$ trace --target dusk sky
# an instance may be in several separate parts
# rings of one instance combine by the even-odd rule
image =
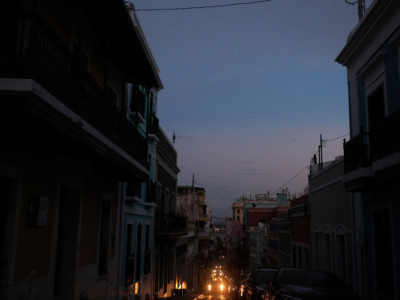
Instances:
[[[293,194],[302,193],[307,184],[311,157],[318,152],[320,136],[327,141],[323,151],[324,162],[343,154],[343,138],[349,139],[349,126],[346,69],[334,60],[344,46],[348,35],[358,22],[357,5],[349,5],[343,0],[274,0],[260,3],[213,8],[178,10],[143,11],[140,9],[182,8],[252,2],[252,0],[134,0],[143,31],[159,69],[164,88],[160,91],[158,101],[158,114],[161,126],[169,137],[176,135],[175,147],[178,153],[178,165],[180,169],[178,185],[191,185],[194,173],[195,186],[205,188],[207,204],[214,218],[232,216],[231,205],[238,197],[270,192],[273,197],[285,186]]]

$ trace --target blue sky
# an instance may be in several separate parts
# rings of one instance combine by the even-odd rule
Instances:
[[[143,31],[158,66],[164,89],[160,91],[158,101],[158,114],[161,126],[168,136],[176,135],[175,147],[178,153],[178,164],[180,171],[177,185],[191,185],[193,173],[195,177],[195,185],[206,188],[206,201],[214,217],[231,216],[231,204],[240,196],[268,192],[273,193],[286,186],[292,194],[302,192],[307,185],[308,166],[311,158],[318,150],[320,136],[329,140],[323,150],[324,162],[343,154],[341,136],[349,133],[346,69],[334,61],[345,44],[348,35],[358,22],[357,6],[346,4],[345,0],[273,0],[262,3],[221,8],[166,11],[139,11],[146,8],[175,8],[249,2],[251,0],[134,0]]]

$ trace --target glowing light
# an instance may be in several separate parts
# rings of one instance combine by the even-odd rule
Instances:
[[[135,295],[139,294],[139,281],[135,283]]]

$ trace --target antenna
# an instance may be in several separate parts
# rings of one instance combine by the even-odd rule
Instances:
[[[320,170],[324,167],[322,167],[323,165],[323,150],[322,152],[323,144],[322,135],[320,135]]]

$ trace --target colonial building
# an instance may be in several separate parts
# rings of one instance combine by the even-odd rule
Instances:
[[[159,298],[173,295],[175,290],[181,290],[186,289],[187,282],[186,277],[185,263],[187,250],[186,244],[181,242],[181,237],[187,234],[186,215],[184,212],[178,212],[176,203],[177,191],[177,175],[179,171],[177,164],[177,153],[174,147],[160,127],[157,135],[158,145],[157,144],[156,177],[156,201],[157,205],[155,219],[155,245],[153,270],[154,278],[154,297]]]
[[[154,205],[149,197],[152,162],[152,129],[157,123],[153,107],[158,89],[162,88],[158,72],[137,22],[132,20],[123,1],[117,0],[68,1],[64,0],[18,0],[3,2],[0,14],[0,128],[2,139],[0,150],[0,254],[1,258],[0,299],[94,299],[123,296],[152,294],[149,250],[152,244]],[[142,220],[127,217],[141,215]]]
[[[187,222],[187,227],[188,233],[186,237],[181,238],[181,242],[185,243],[187,247],[186,263],[184,265],[186,269],[187,278],[186,279],[186,288],[197,291],[201,291],[204,287],[200,285],[203,272],[203,266],[208,254],[208,244],[209,236],[207,228],[208,223],[204,221],[209,219],[209,217],[204,209],[206,208],[205,195],[205,189],[200,187],[190,186],[177,186],[177,211],[186,214]]]
[[[399,200],[400,190],[400,57],[400,2],[396,0],[379,1],[375,0],[371,5],[364,16],[348,36],[346,44],[335,60],[347,68],[347,78],[349,93],[350,131],[351,138],[344,146],[344,175],[343,180],[346,191],[351,193],[350,201],[354,211],[353,218],[353,227],[354,237],[353,248],[355,259],[353,268],[355,273],[354,284],[358,294],[365,299],[398,299],[400,295],[400,228],[400,204]]]
[[[119,294],[126,297],[134,295],[140,299],[152,297],[154,290],[153,284],[156,280],[155,274],[152,272],[154,263],[152,257],[154,253],[154,235],[156,231],[154,219],[157,204],[156,175],[156,162],[160,130],[157,115],[157,100],[158,92],[162,85],[158,78],[159,84],[155,86],[133,83],[128,83],[126,87],[127,103],[128,101],[127,119],[147,141],[147,166],[149,174],[146,180],[125,182],[122,186],[123,207],[122,232],[122,256],[121,275],[123,279]],[[132,4],[128,4],[127,7],[134,27],[141,43],[146,51],[146,55],[150,62],[155,74],[158,74],[158,68],[150,51],[141,29],[138,17]],[[176,166],[174,170],[176,176]]]
[[[311,165],[311,170],[309,176],[309,199],[311,207],[312,252],[312,269],[327,271],[337,274],[347,285],[352,285],[353,281],[353,273],[352,269],[353,257],[353,247],[352,240],[353,234],[352,221],[352,210],[350,194],[345,191],[342,181],[343,179],[343,157],[341,156],[334,161],[324,163],[322,166],[317,164]]]

